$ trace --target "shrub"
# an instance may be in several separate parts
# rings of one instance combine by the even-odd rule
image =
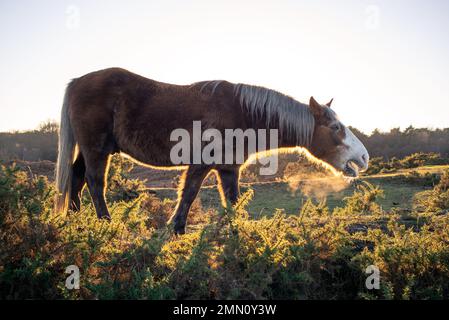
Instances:
[[[449,164],[449,159],[443,158],[440,154],[436,153],[424,153],[420,152],[409,155],[400,160],[395,157],[392,158],[388,161],[386,161],[381,157],[372,158],[370,161],[370,165],[368,169],[365,174],[389,173],[395,172],[399,169],[407,169],[416,168],[420,166],[427,165],[440,165]]]
[[[135,199],[145,190],[145,181],[130,178],[130,173],[134,167],[134,163],[130,160],[119,155],[113,155],[110,160],[108,176],[108,185],[107,200],[111,202],[122,201],[127,201]]]
[[[417,210],[426,212],[435,213],[447,213],[449,210],[449,170],[446,170],[442,176],[438,184],[431,190],[421,192],[415,195],[415,201],[414,205]]]
[[[196,201],[187,234],[179,237],[165,223],[173,208],[174,202],[143,193],[136,197],[110,203],[112,222],[98,220],[90,202],[78,213],[71,212],[66,216],[56,216],[51,212],[53,187],[44,178],[31,176],[12,167],[0,166],[0,181],[1,218],[0,225],[0,299],[351,299],[424,299],[449,298],[449,215],[432,210],[447,209],[447,203],[439,201],[448,195],[449,173],[445,174],[427,199],[426,213],[415,212],[418,222],[412,226],[406,225],[398,214],[383,211],[377,201],[382,194],[380,189],[369,184],[361,184],[353,194],[345,199],[344,206],[330,210],[324,201],[318,203],[308,200],[297,215],[287,215],[280,209],[271,216],[253,220],[247,208],[254,192],[249,189],[233,208],[206,212]],[[81,274],[81,289],[70,291],[64,285],[66,277],[65,268],[70,265],[79,266]],[[368,290],[365,286],[365,268],[370,265],[378,266],[381,276],[381,290]]]

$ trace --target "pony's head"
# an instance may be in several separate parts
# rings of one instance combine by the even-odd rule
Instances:
[[[356,177],[360,171],[368,169],[369,155],[365,147],[357,137],[346,126],[342,124],[335,112],[330,108],[332,100],[325,105],[321,105],[311,96],[309,104],[310,109],[315,119],[315,126],[312,141],[309,150],[312,155],[321,160],[327,163],[337,170],[347,176]]]

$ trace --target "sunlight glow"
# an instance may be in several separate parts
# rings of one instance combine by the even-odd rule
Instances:
[[[347,124],[367,132],[377,128],[385,130],[398,126],[449,127],[449,109],[446,104],[449,99],[449,44],[446,33],[449,28],[449,3],[445,1],[377,1],[370,3],[365,1],[347,0],[343,5],[334,1],[236,1],[175,0],[163,1],[86,1],[14,1],[10,0],[0,3],[0,32],[2,40],[0,55],[0,131],[35,128],[40,122],[49,119],[58,120],[65,86],[71,79],[92,71],[114,66],[118,66],[159,81],[182,84],[204,80],[219,79],[266,86],[305,102],[313,95],[321,102],[335,97],[335,110]]]

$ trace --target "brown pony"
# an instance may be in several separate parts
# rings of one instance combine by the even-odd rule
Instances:
[[[109,157],[118,152],[125,154],[142,164],[158,167],[171,168],[176,167],[170,156],[172,148],[177,144],[170,136],[173,131],[181,128],[192,134],[192,123],[200,120],[203,129],[215,129],[222,133],[227,129],[277,129],[279,133],[276,148],[304,147],[315,157],[322,160],[346,175],[357,176],[359,169],[367,169],[369,156],[365,148],[349,129],[342,124],[330,106],[331,102],[326,105],[321,105],[311,98],[308,106],[282,94],[262,87],[230,83],[226,81],[210,81],[195,83],[191,85],[174,85],[151,80],[119,68],[112,68],[90,73],[72,81],[67,88],[62,109],[56,181],[58,192],[56,203],[56,211],[64,213],[70,208],[75,211],[80,210],[80,194],[86,182],[98,216],[109,220],[110,216],[105,200],[105,188]],[[210,164],[189,162],[184,164],[185,170],[179,190],[178,204],[171,220],[177,233],[184,233],[188,211],[199,191],[203,180],[212,169],[217,173],[221,193],[229,203],[236,203],[239,193],[239,172],[242,164],[237,162],[225,164],[219,162]],[[245,160],[252,154],[245,151]]]

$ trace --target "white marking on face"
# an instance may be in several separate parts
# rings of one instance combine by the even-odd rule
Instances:
[[[368,167],[369,160],[369,156],[368,152],[365,147],[359,139],[354,135],[352,131],[345,127],[345,137],[342,143],[346,146],[347,150],[344,155],[342,161],[343,159],[345,166],[348,161],[354,161],[361,171],[365,171]]]

